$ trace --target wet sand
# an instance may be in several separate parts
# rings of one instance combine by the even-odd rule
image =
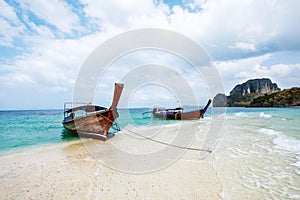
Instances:
[[[0,195],[1,199],[220,199],[221,186],[215,170],[209,162],[211,155],[204,159],[199,159],[199,152],[193,151],[186,151],[185,154],[173,163],[166,167],[152,172],[138,174],[119,171],[108,167],[97,159],[87,150],[86,145],[90,144],[109,151],[111,147],[106,142],[87,139],[87,140],[51,145],[34,149],[27,150],[23,152],[9,154],[0,156]],[[110,139],[116,144],[130,143],[124,134]]]

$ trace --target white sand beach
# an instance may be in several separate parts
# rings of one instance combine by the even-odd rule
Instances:
[[[105,142],[90,139],[46,146],[1,156],[0,159],[0,188],[1,199],[220,199],[221,185],[214,168],[208,161],[212,155],[204,159],[199,159],[199,152],[195,151],[185,151],[184,155],[168,166],[151,172],[138,174],[130,172],[123,172],[119,170],[113,169],[101,162],[88,150],[87,145],[93,145],[103,149],[103,151],[108,152],[112,146],[107,144],[114,142],[113,144],[137,146],[132,142],[136,139],[129,140],[125,135],[119,135]],[[151,143],[140,143],[145,147],[152,144]]]

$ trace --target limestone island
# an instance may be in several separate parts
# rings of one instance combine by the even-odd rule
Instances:
[[[244,83],[236,85],[232,91],[231,91],[229,96],[220,93],[215,96],[213,100],[213,106],[216,107],[289,107],[300,106],[300,87],[295,87],[287,89],[282,90],[278,87],[276,83],[272,83],[272,81],[268,78],[264,78],[260,79],[253,79],[249,80]]]

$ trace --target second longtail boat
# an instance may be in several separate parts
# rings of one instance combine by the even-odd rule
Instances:
[[[207,103],[207,105],[202,109],[192,111],[188,112],[183,112],[183,108],[180,107],[172,109],[158,108],[153,108],[153,110],[151,112],[154,117],[162,119],[179,120],[196,120],[202,118],[207,110],[212,101],[210,99]]]

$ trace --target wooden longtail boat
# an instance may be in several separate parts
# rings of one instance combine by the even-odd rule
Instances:
[[[195,120],[199,119],[203,117],[207,109],[211,103],[213,101],[209,100],[207,103],[207,105],[202,109],[192,111],[188,112],[183,112],[183,108],[180,107],[172,109],[156,108],[155,107],[152,111],[152,115],[157,118],[165,119],[178,120]]]
[[[107,139],[107,135],[110,127],[114,125],[114,121],[118,116],[117,107],[123,88],[123,84],[116,83],[114,93],[112,104],[109,109],[105,108],[105,107],[93,105],[87,103],[69,102],[64,103],[64,118],[62,122],[64,128],[70,131],[76,132],[79,136],[84,137],[88,137],[96,139],[100,139],[105,141]],[[75,107],[73,105],[81,105]]]

